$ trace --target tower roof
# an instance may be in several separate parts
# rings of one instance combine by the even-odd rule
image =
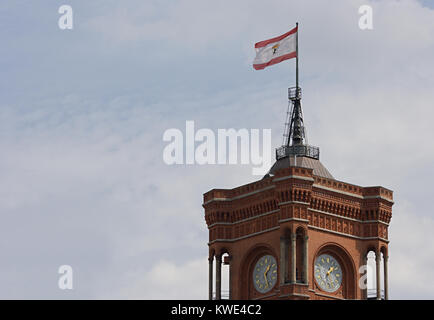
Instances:
[[[330,179],[334,179],[334,178],[325,166],[317,159],[309,157],[303,156],[290,156],[284,157],[279,159],[274,163],[269,172],[264,178],[269,176],[270,174],[274,175],[276,171],[280,169],[285,168],[292,166],[303,167],[313,169],[313,173],[314,175]]]

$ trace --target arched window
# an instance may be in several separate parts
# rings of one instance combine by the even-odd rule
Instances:
[[[230,256],[227,252],[222,255],[222,267],[221,274],[222,272],[221,279],[222,283],[221,284],[221,299],[225,300],[230,298],[229,292],[230,286],[229,287],[230,275]]]
[[[382,275],[384,275],[384,271],[383,254],[381,251],[378,258],[374,249],[370,249],[367,254],[367,287],[366,298],[369,300],[373,300],[378,298],[376,293],[380,292],[380,299],[385,299],[383,281],[384,279]],[[380,259],[379,267],[381,271],[377,272],[377,258]],[[377,284],[381,285],[380,286],[379,290],[377,290]],[[377,282],[377,274],[380,278]]]

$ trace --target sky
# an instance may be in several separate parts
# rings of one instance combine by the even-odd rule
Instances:
[[[254,43],[285,33],[299,22],[300,84],[303,90],[303,113],[310,143],[320,147],[322,162],[336,179],[363,186],[381,185],[394,191],[393,215],[389,230],[389,283],[391,299],[434,299],[434,280],[431,276],[434,254],[430,238],[434,225],[431,206],[434,156],[433,100],[434,95],[434,1],[399,0],[271,1],[220,1],[188,0],[170,1],[58,0],[36,1],[9,0],[0,2],[0,247],[0,299],[207,299],[208,235],[202,204],[202,194],[213,188],[231,188],[257,180],[249,165],[167,165],[163,160],[164,132],[173,127],[185,132],[185,121],[194,120],[196,128],[272,129],[272,148],[280,147],[287,105],[287,88],[295,85],[295,62],[290,60],[261,71],[253,70]],[[73,30],[60,30],[58,7],[68,3],[73,9]],[[373,7],[373,30],[360,30],[358,7],[368,4]],[[73,269],[73,290],[60,290],[58,267],[69,264]]]

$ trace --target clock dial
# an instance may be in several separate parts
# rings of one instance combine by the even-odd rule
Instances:
[[[314,276],[316,281],[321,289],[327,292],[334,292],[339,289],[342,283],[342,270],[340,265],[336,259],[332,256],[327,254],[322,254],[316,258],[315,262],[314,271]]]
[[[257,262],[254,268],[253,273],[253,283],[256,290],[261,293],[265,293],[269,291],[273,288],[277,281],[277,265],[276,260],[273,256],[269,255],[265,255],[260,258]]]

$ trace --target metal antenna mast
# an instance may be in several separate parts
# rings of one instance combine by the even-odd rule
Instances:
[[[292,87],[288,89],[288,97],[289,101],[285,124],[284,137],[284,145],[280,148],[276,149],[276,160],[286,157],[293,156],[307,156],[315,159],[319,159],[319,148],[307,144],[301,104],[301,89],[299,86],[299,67],[298,63],[299,61],[298,38],[298,23],[297,21],[296,44],[296,87]]]
[[[298,31],[299,33],[298,26],[298,21],[296,24],[297,31],[296,34],[296,88],[300,87],[299,86],[299,70],[298,61],[299,57],[298,46]]]

